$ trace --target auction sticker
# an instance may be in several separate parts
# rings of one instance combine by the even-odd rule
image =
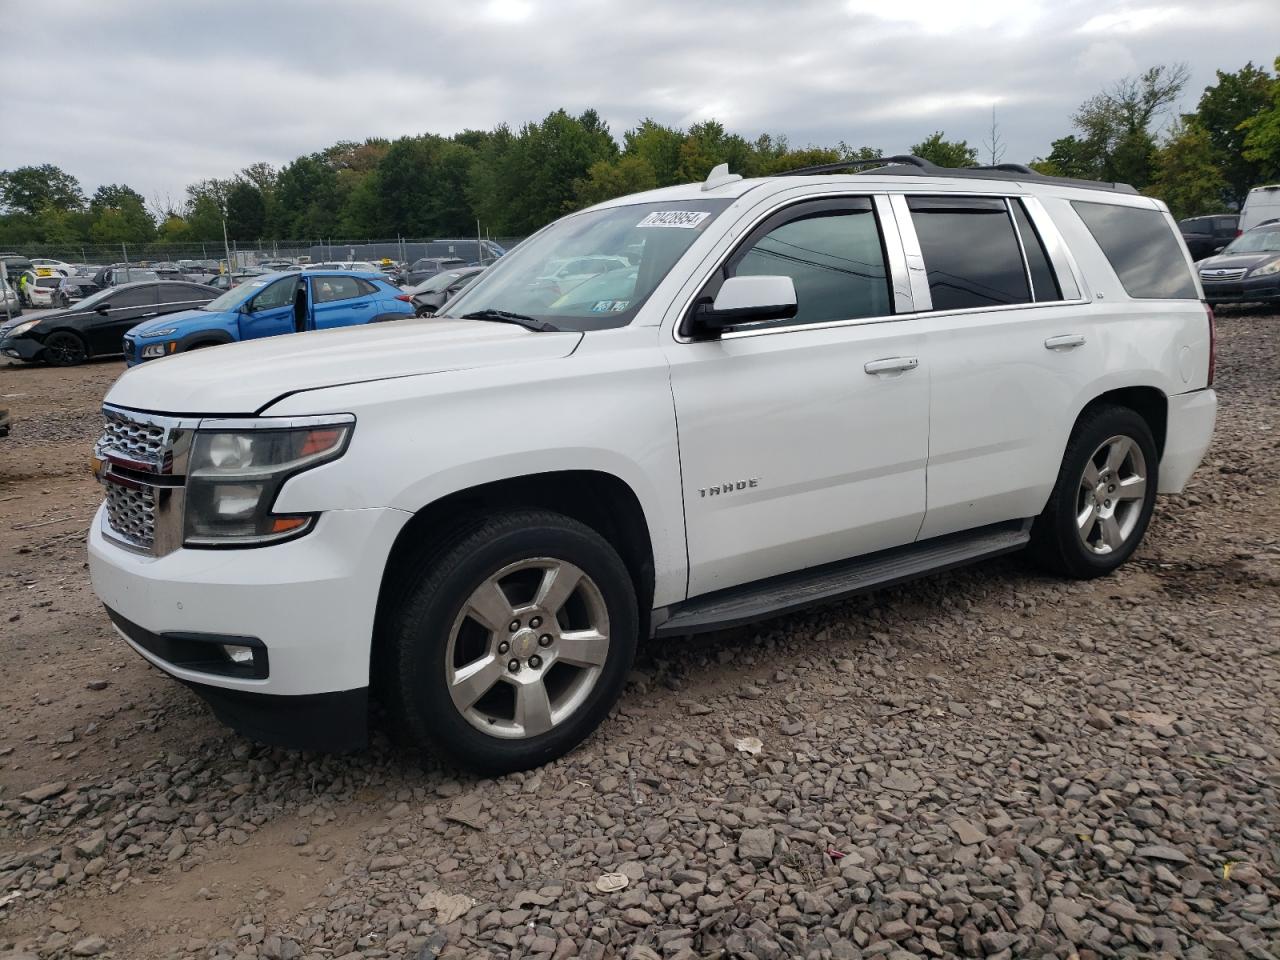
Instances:
[[[640,228],[663,227],[693,229],[697,227],[711,215],[707,212],[670,210],[651,213],[644,218],[636,226]]]

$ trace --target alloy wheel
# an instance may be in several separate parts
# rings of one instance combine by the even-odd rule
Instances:
[[[453,622],[445,654],[445,680],[453,704],[472,726],[490,735],[507,739],[525,739],[542,735],[569,719],[583,704],[600,677],[609,652],[609,618],[602,592],[589,575],[572,563],[551,557],[534,557],[506,565],[484,580],[470,595]]]
[[[1105,440],[1087,460],[1080,479],[1076,503],[1077,532],[1085,549],[1094,555],[1107,555],[1123,547],[1139,524],[1147,492],[1148,473],[1144,455],[1138,443],[1128,436],[1118,435]]]

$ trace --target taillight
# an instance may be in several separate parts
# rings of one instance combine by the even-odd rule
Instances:
[[[1206,387],[1212,387],[1214,383],[1216,363],[1216,327],[1214,314],[1211,306],[1206,303],[1205,307],[1207,315],[1209,328],[1209,349],[1207,379]]]
[[[405,302],[410,303],[412,302],[412,297],[407,294],[400,294],[395,297],[395,299]]]

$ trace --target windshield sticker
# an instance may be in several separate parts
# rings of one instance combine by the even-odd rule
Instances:
[[[636,226],[640,228],[655,227],[668,227],[690,229],[695,229],[711,215],[707,212],[670,210],[651,213],[644,218]]]
[[[591,313],[620,312],[625,311],[629,304],[630,300],[601,300],[596,302],[591,308]]]
[[[612,311],[615,312],[622,312],[629,306],[629,300],[613,300]]]

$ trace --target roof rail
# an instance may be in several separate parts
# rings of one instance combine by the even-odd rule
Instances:
[[[940,177],[1011,181],[1024,181],[1119,193],[1138,194],[1138,190],[1127,184],[1044,175],[1023,164],[1003,163],[994,165],[951,168],[939,166],[915,155],[895,155],[886,157],[846,161],[800,168],[783,172],[778,176],[795,176],[838,172],[858,167],[876,166],[874,171],[860,170],[856,172],[878,175]]]

